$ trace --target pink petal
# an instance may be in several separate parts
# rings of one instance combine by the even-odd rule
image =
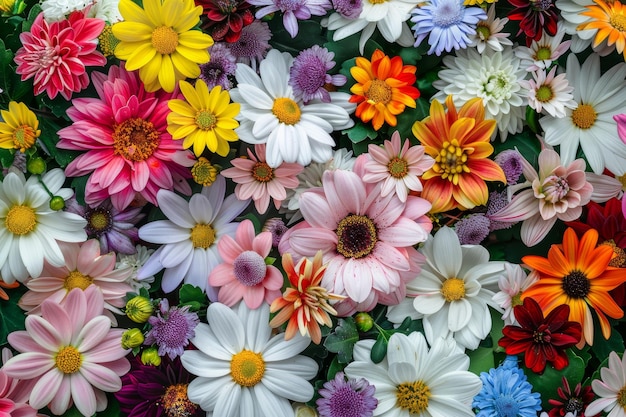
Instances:
[[[127,352],[126,350],[122,349],[120,341],[122,331],[118,330],[112,330],[105,339],[100,342],[99,344],[88,351],[82,351],[87,361],[100,363],[117,361],[124,358]]]
[[[26,331],[32,336],[33,341],[48,351],[56,351],[61,346],[65,345],[67,342],[63,340],[61,334],[46,320],[38,316],[31,315],[26,318],[25,325]]]
[[[530,218],[539,212],[538,202],[532,190],[527,189],[514,196],[510,203],[496,213],[489,215],[490,220],[508,222],[518,222]]]
[[[63,415],[67,411],[70,406],[71,396],[71,388],[70,383],[71,379],[68,375],[68,377],[62,378],[61,382],[53,398],[48,406],[52,412],[56,415]]]
[[[96,397],[93,388],[80,372],[71,375],[71,388],[72,398],[78,410],[85,416],[91,416],[95,414],[97,406],[96,405]]]
[[[120,390],[122,385],[120,377],[113,371],[101,365],[88,362],[84,362],[79,372],[91,385],[106,392],[116,392]]]
[[[25,352],[15,356],[2,366],[4,371],[10,377],[18,379],[29,379],[38,377],[55,367],[55,363],[53,358],[50,353],[34,352]]]
[[[526,246],[531,247],[537,244],[544,239],[554,225],[558,217],[552,217],[551,219],[545,220],[538,214],[531,217],[523,222],[520,232],[521,238],[523,242]]]
[[[36,409],[42,408],[52,401],[52,400],[57,393],[62,383],[65,374],[57,368],[54,368],[41,377],[34,386],[30,396],[29,404]]]
[[[8,335],[8,341],[13,348],[20,352],[30,352],[49,353],[49,351],[43,348],[35,342],[29,334],[25,331],[14,331]]]
[[[64,308],[59,304],[53,301],[47,300],[41,304],[42,317],[50,323],[55,328],[59,335],[61,343],[66,345],[69,344],[73,330],[73,322],[70,317],[77,317],[75,316],[70,316],[71,312]],[[77,289],[76,291],[81,291],[83,290]],[[81,324],[78,326],[82,326],[82,322]]]
[[[72,345],[77,347],[80,352],[84,353],[97,346],[98,346],[107,335],[111,329],[111,324],[109,319],[104,316],[100,316],[94,318],[87,322],[78,335],[76,335],[72,341]]]

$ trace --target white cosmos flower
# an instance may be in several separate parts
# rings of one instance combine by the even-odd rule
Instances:
[[[601,379],[592,380],[591,386],[598,398],[588,405],[585,412],[586,415],[595,415],[603,412],[608,413],[606,417],[622,417],[626,416],[626,402],[623,394],[626,388],[626,355],[622,354],[621,360],[616,351],[612,351],[609,355],[608,362],[608,367],[604,367],[600,369]]]
[[[301,99],[296,99],[289,83],[289,70],[293,61],[291,55],[273,49],[268,52],[267,56],[260,64],[260,76],[249,66],[238,63],[236,72],[237,88],[229,91],[234,102],[240,103],[241,107],[239,117],[240,125],[236,130],[241,140],[247,143],[256,144],[267,143],[266,154],[268,166],[277,167],[283,162],[298,163],[305,166],[312,162],[324,162],[331,158],[334,141],[330,134],[333,130],[345,129],[353,124],[347,110],[347,93],[331,92],[331,103],[323,103],[318,100],[314,100],[305,105]],[[353,111],[356,106],[353,104],[349,106]],[[340,101],[341,105],[334,104],[333,101]]]
[[[429,349],[424,336],[417,331],[407,335],[396,333],[389,340],[386,358],[378,364],[373,363],[370,355],[374,340],[360,340],[354,347],[354,361],[347,366],[344,371],[349,378],[364,378],[371,384],[376,386],[375,396],[378,400],[378,405],[374,412],[374,416],[389,417],[425,417],[442,416],[467,417],[474,416],[471,405],[474,396],[480,391],[482,384],[478,376],[468,371],[470,360],[456,345],[451,339],[437,338]]]
[[[83,242],[88,238],[84,229],[87,223],[85,219],[78,215],[60,210],[56,211],[50,208],[51,194],[66,200],[74,194],[70,188],[61,188],[66,178],[62,169],[52,169],[40,178],[34,174],[26,180],[22,172],[9,172],[0,184],[0,276],[5,283],[12,283],[16,280],[22,282],[29,277],[39,277],[43,268],[44,259],[54,266],[60,267],[65,265],[65,260],[57,241],[70,242]],[[49,189],[49,194],[43,184]]]
[[[223,176],[218,175],[216,181],[209,187],[203,187],[201,193],[196,193],[187,201],[175,193],[164,189],[158,191],[157,198],[159,207],[168,219],[150,222],[139,229],[139,236],[143,241],[163,245],[156,250],[139,270],[137,275],[140,280],[154,275],[165,267],[161,286],[166,293],[173,291],[182,281],[207,290],[208,275],[221,261],[217,248],[220,238],[226,234],[234,238],[238,223],[231,222],[248,206],[250,200],[239,201],[233,193],[225,199],[226,182]],[[210,299],[216,299],[216,294],[209,292]]]
[[[273,336],[269,323],[269,305],[265,304],[252,311],[243,302],[232,309],[220,303],[212,303],[207,310],[207,324],[201,323],[195,328],[195,337],[190,341],[200,350],[186,350],[181,359],[183,366],[191,373],[198,376],[189,384],[187,392],[189,400],[200,405],[209,417],[256,417],[293,416],[294,412],[289,400],[305,403],[314,396],[314,389],[308,381],[317,375],[318,365],[314,360],[299,354],[310,344],[310,339],[298,334],[287,342],[284,338],[284,332]]]

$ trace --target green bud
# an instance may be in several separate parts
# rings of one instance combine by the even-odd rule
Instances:
[[[136,296],[128,301],[125,308],[126,314],[129,318],[135,322],[140,323],[145,323],[153,313],[154,309],[153,305],[150,299],[142,296]]]
[[[293,406],[295,414],[295,417],[318,417],[318,415],[314,408],[308,406],[303,404],[294,404]]]
[[[372,318],[368,313],[363,312],[356,314],[355,321],[357,329],[363,332],[366,332],[370,330],[373,326],[374,322]]]
[[[127,330],[122,334],[121,343],[123,349],[132,349],[141,345],[144,341],[144,336],[140,329],[136,328],[132,328]]]
[[[65,208],[65,202],[63,198],[59,196],[53,196],[50,201],[49,206],[51,210],[57,211],[61,210]]]
[[[161,358],[158,354],[158,351],[156,347],[151,347],[142,351],[141,357],[141,361],[144,365],[148,365],[159,366],[161,363]]]
[[[44,159],[40,157],[35,157],[30,159],[27,163],[27,168],[28,172],[32,174],[39,175],[45,172],[47,167],[47,165]]]

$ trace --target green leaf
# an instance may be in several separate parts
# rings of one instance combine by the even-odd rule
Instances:
[[[75,198],[81,205],[85,205],[85,189],[89,176],[88,174],[84,176],[78,177],[73,178],[71,184],[72,189],[75,191]]]
[[[472,351],[466,351],[470,359],[470,364],[469,371],[479,376],[481,372],[487,372],[495,366],[494,356],[492,348],[480,347]]]
[[[25,286],[21,285],[20,287],[13,289],[8,289],[4,291],[9,295],[9,300],[7,301],[0,299],[0,346],[6,344],[8,334],[17,330],[25,330],[25,312],[18,306],[18,302],[27,289]]]
[[[329,381],[335,378],[336,373],[341,371],[345,368],[345,364],[340,363],[337,356],[335,356],[329,366],[327,373],[327,380]]]
[[[112,394],[108,394],[108,401],[107,408],[103,411],[96,414],[97,417],[117,417],[123,414],[120,411],[119,403]]]
[[[368,124],[360,123],[356,123],[352,128],[342,131],[343,134],[347,134],[350,140],[354,143],[358,143],[363,141],[367,139],[374,139],[378,136],[378,132],[377,132]]]
[[[346,363],[351,362],[354,346],[359,339],[358,332],[353,318],[348,317],[344,319],[339,319],[338,325],[332,333],[328,335],[324,343],[324,347],[329,351],[337,354],[338,363]]]
[[[206,295],[201,288],[194,286],[190,284],[184,284],[179,291],[179,297],[180,305],[184,306],[186,305],[190,307],[190,311],[197,311],[208,306],[208,299]]]

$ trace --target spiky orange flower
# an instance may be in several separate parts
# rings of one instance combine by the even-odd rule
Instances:
[[[370,61],[363,57],[356,57],[356,65],[349,70],[356,82],[349,90],[354,94],[350,98],[350,102],[359,103],[354,114],[365,123],[372,121],[373,128],[378,131],[385,122],[391,126],[397,126],[396,116],[400,114],[405,110],[406,106],[416,108],[415,100],[420,96],[420,92],[414,85],[416,81],[416,67],[411,65],[403,65],[402,57],[396,56],[391,58],[379,50],[375,50]]]
[[[280,311],[270,322],[270,327],[278,327],[289,320],[285,334],[285,341],[294,337],[298,329],[303,336],[308,335],[315,344],[319,344],[321,340],[321,334],[320,323],[330,327],[332,323],[329,314],[336,315],[336,310],[327,302],[331,299],[340,300],[346,297],[328,293],[328,290],[320,285],[327,266],[322,264],[322,252],[318,251],[312,262],[307,258],[303,258],[294,266],[291,254],[287,253],[282,256],[282,264],[292,287],[286,289],[283,295],[272,302],[270,309],[272,313]]]
[[[607,39],[607,46],[615,45],[618,53],[623,53],[626,46],[626,6],[619,1],[614,1],[594,0],[594,4],[586,6],[586,11],[580,13],[581,15],[590,17],[594,19],[577,27],[578,30],[594,29],[598,29],[593,42],[594,48]]]
[[[411,131],[425,147],[425,152],[435,159],[435,164],[422,175],[423,191],[421,196],[432,203],[431,213],[445,212],[455,208],[463,210],[486,204],[488,197],[488,190],[485,181],[496,181],[507,182],[504,173],[496,163],[487,157],[493,153],[494,149],[490,142],[491,135],[496,126],[495,120],[485,120],[485,111],[481,98],[471,99],[457,112],[451,95],[446,98],[447,113],[439,100],[433,100],[430,109],[430,115],[422,121],[415,122]]]
[[[569,321],[579,322],[583,329],[583,336],[577,346],[581,348],[586,343],[592,346],[594,334],[593,321],[591,315],[592,308],[598,316],[603,336],[608,339],[611,333],[611,327],[606,316],[616,319],[623,317],[624,313],[608,292],[626,281],[626,269],[608,266],[613,254],[612,247],[605,245],[597,245],[598,233],[595,229],[590,229],[579,239],[571,227],[564,232],[563,245],[554,245],[549,249],[547,258],[530,254],[522,258],[523,262],[534,269],[531,274],[537,274],[539,280],[522,293],[522,299],[530,297],[536,300],[546,314],[560,305],[566,304],[570,306]]]

